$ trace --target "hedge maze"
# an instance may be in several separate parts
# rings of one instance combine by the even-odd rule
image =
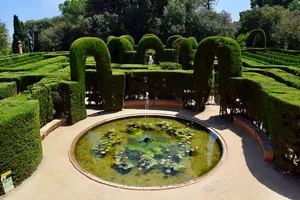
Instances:
[[[182,101],[186,109],[203,110],[209,96],[213,93],[212,88],[216,85],[220,98],[220,114],[226,116],[237,114],[242,115],[252,121],[264,131],[270,137],[275,153],[275,163],[284,170],[300,175],[299,159],[300,153],[300,52],[276,49],[254,48],[241,49],[234,39],[216,36],[207,38],[198,43],[196,39],[192,37],[186,38],[178,35],[170,37],[165,44],[154,34],[147,34],[138,42],[128,35],[118,37],[112,36],[107,39],[107,43],[98,38],[80,38],[73,43],[68,52],[34,53],[0,57],[0,143],[3,149],[0,153],[0,174],[12,169],[14,182],[17,186],[36,169],[42,158],[42,149],[40,135],[40,128],[55,118],[64,117],[70,125],[86,118],[86,104],[94,104],[105,110],[122,110],[124,101],[144,98],[147,90],[151,99],[160,99]],[[153,55],[154,61],[153,65],[147,65],[148,55]],[[0,195],[4,191],[0,185]],[[252,35],[262,34],[259,31]],[[260,36],[259,41],[265,37]]]

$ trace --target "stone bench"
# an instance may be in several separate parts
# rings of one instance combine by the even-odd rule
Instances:
[[[264,159],[267,160],[273,160],[274,158],[274,151],[269,138],[268,137],[263,131],[256,126],[250,121],[240,116],[234,116],[233,119],[234,120],[234,124],[239,126],[252,135],[255,140],[258,141],[264,152]]]

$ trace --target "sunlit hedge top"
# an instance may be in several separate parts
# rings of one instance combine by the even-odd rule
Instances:
[[[192,44],[192,48],[195,49],[197,49],[198,45],[198,43],[195,37],[189,37],[188,39],[190,40]]]

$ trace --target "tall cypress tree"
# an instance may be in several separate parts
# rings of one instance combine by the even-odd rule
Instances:
[[[19,41],[21,42],[23,47],[23,51],[24,53],[29,52],[28,37],[25,30],[23,22],[20,21],[18,17],[19,16],[14,15],[13,26],[14,24],[14,30],[12,46],[13,53],[19,53],[18,47]]]

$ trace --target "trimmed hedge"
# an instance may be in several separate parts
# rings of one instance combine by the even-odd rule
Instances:
[[[174,52],[175,51],[172,47],[172,49],[164,49],[164,53],[163,60],[161,61],[170,62],[176,62],[176,60]]]
[[[300,167],[298,157],[300,154],[300,135],[299,137],[300,129],[299,123],[300,121],[300,91],[294,88],[288,87],[284,84],[280,83],[269,77],[260,74],[249,72],[245,72],[241,78],[235,78],[231,80],[231,97],[234,99],[240,98],[242,107],[245,112],[244,115],[253,121],[261,123],[269,136],[275,153],[275,163],[281,168],[295,174],[300,175]]]
[[[125,75],[122,71],[116,72],[118,71],[115,71],[112,76],[109,77],[109,83],[111,86],[111,91],[112,99],[109,103],[108,105],[110,110],[118,110],[123,107],[124,101],[125,79]],[[96,70],[89,69],[91,70],[86,70],[86,92],[87,90],[89,92],[88,96],[88,100],[89,102],[94,101],[97,105],[101,105],[102,107],[105,105],[105,101],[101,93],[97,84],[96,85],[97,79],[97,75]]]
[[[14,185],[19,185],[35,171],[42,159],[42,148],[40,135],[39,114],[39,105],[38,101],[30,100],[29,96],[25,95],[17,95],[17,96],[5,99],[0,101],[0,145],[1,149],[0,154],[0,174],[4,173],[12,169],[12,176]],[[0,195],[4,193],[2,186],[0,183]]]
[[[0,100],[10,97],[11,97],[17,94],[17,86],[16,82],[0,82]]]
[[[109,36],[107,39],[107,45],[110,45],[108,44],[112,41],[111,40],[115,38],[115,36]]]
[[[199,48],[198,47],[198,43],[195,37],[189,37],[188,39],[190,40],[192,44],[192,48],[195,49]]]
[[[191,63],[193,55],[193,46],[191,40],[187,38],[183,38],[180,45],[179,56],[179,62],[182,66],[182,69],[187,70],[192,69]]]
[[[214,37],[209,37],[201,41],[199,45],[195,56],[194,63],[194,67],[195,85],[197,92],[196,102],[197,106],[197,110],[203,110],[211,92],[212,84],[212,73],[215,57],[216,55],[218,58],[218,78],[217,83],[220,96],[220,103],[222,108],[227,105],[231,102],[229,95],[229,85],[230,77],[237,77],[242,75],[242,63],[241,52],[239,44],[234,40],[227,37],[216,36]]]
[[[78,108],[76,110],[80,111],[85,112],[85,62],[88,55],[93,55],[96,61],[97,77],[97,81],[99,86],[101,95],[103,96],[104,102],[104,110],[122,110],[123,106],[122,102],[115,102],[120,99],[114,99],[113,93],[111,93],[113,89],[111,83],[112,81],[116,81],[111,78],[112,73],[111,68],[111,61],[110,54],[106,45],[101,39],[97,38],[79,38],[71,45],[70,52],[71,80],[79,83],[80,94],[78,100],[77,104]],[[86,116],[86,113],[80,113],[79,115],[83,117]],[[72,84],[71,89],[76,89]],[[118,88],[122,88],[121,84]],[[80,120],[80,118],[77,119]]]
[[[20,55],[20,54],[7,57],[3,58],[0,58],[0,68],[4,67],[6,68],[15,67],[30,63],[38,61],[43,59],[43,54],[45,53],[27,53],[29,54],[24,54]]]
[[[55,63],[64,63],[68,61],[68,58],[64,56],[59,56],[57,57],[48,59],[40,61],[33,63],[27,64],[22,66],[6,68],[0,68],[0,72],[11,71],[9,72],[26,71],[33,71],[43,67],[43,66]]]
[[[167,39],[165,48],[169,49],[173,48],[173,42],[178,39],[183,37],[180,35],[174,35],[172,36],[171,36]]]
[[[130,51],[131,52],[133,51],[133,47],[129,40],[123,37],[113,37],[115,38],[111,39],[108,45],[108,47],[111,57],[112,62],[115,63],[126,63],[127,59],[128,60],[132,58],[128,58],[128,53],[124,53]]]
[[[182,68],[181,64],[172,62],[161,62],[160,65],[161,69],[166,70],[178,70],[182,69]]]
[[[161,61],[163,60],[164,50],[164,46],[160,39],[158,37],[150,36],[144,36],[139,43],[136,55],[136,62],[139,64],[146,64],[145,61],[145,54],[147,49],[151,49],[155,50],[156,54],[155,55],[156,58],[155,63],[157,64]]]
[[[256,29],[252,31],[251,31],[247,39],[246,46],[247,47],[253,47],[266,48],[266,36],[265,32],[261,29]]]
[[[175,100],[184,102],[186,107],[192,107],[192,103],[195,99],[195,91],[193,81],[193,71],[189,71],[175,70],[171,71],[165,70],[123,70],[119,72],[126,73],[126,82],[125,95],[124,99],[129,100],[133,100],[138,99],[142,96],[145,96],[146,92],[149,92],[149,98],[154,99],[158,99]],[[96,70],[86,70],[87,88],[86,90],[91,93],[89,101],[93,101],[101,103],[101,97],[97,88],[95,84],[96,74]],[[121,94],[122,90],[119,90],[114,93],[117,94]],[[145,82],[145,77],[147,77],[147,85]]]
[[[145,33],[142,37],[142,38],[152,36],[158,38],[158,36],[154,34],[150,33],[146,34]]]
[[[119,38],[124,38],[128,40],[132,45],[133,47],[135,45],[135,41],[133,37],[129,35],[124,35]]]

